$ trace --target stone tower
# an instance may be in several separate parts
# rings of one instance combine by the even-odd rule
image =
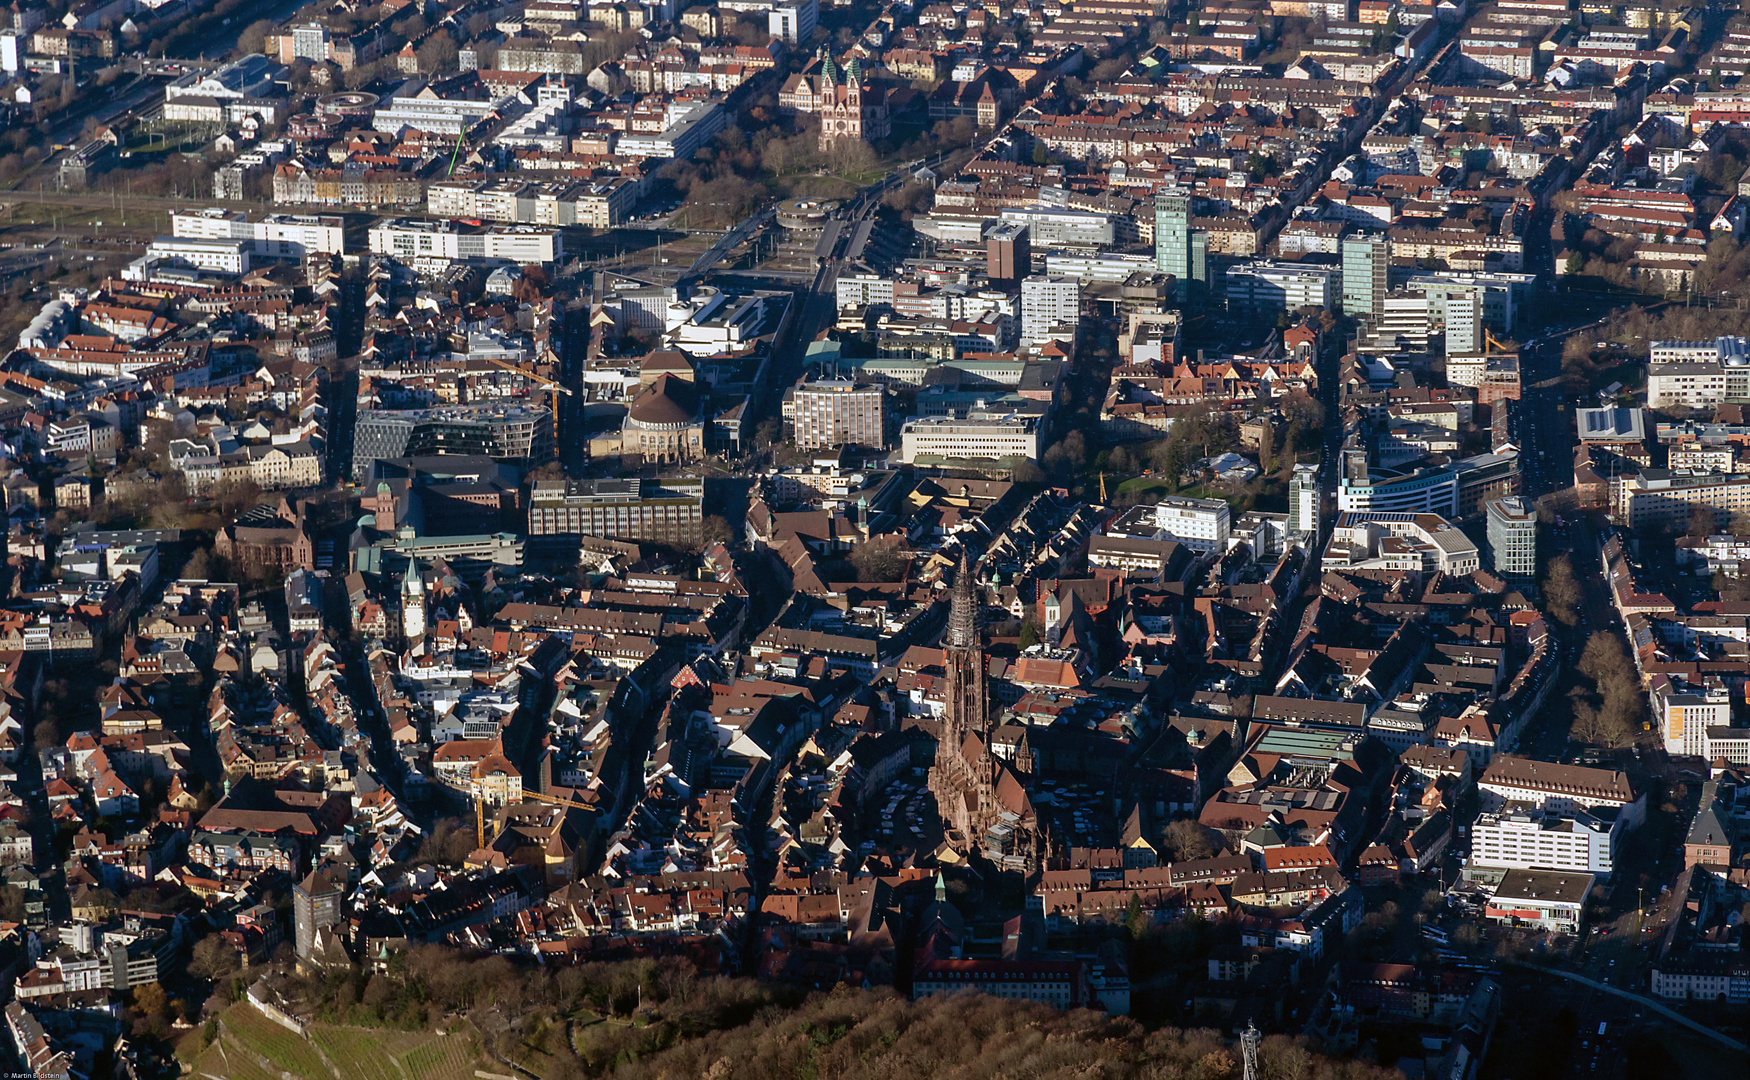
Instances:
[[[985,656],[979,618],[982,605],[977,596],[971,561],[963,548],[952,592],[950,614],[944,637],[945,665],[945,706],[935,761],[929,775],[929,783],[951,843],[959,850],[970,850],[989,780],[979,773],[984,761],[987,713]]]

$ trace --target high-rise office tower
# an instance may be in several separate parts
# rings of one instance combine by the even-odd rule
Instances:
[[[1385,237],[1371,235],[1359,235],[1346,238],[1342,244],[1342,303],[1344,312],[1362,321],[1377,322],[1383,314],[1389,283],[1390,243]]]
[[[1483,351],[1483,313],[1481,296],[1474,292],[1454,292],[1448,295],[1445,302],[1445,347],[1448,355],[1476,354]]]
[[[1493,569],[1498,574],[1509,577],[1531,577],[1536,571],[1536,553],[1537,521],[1535,509],[1530,500],[1517,496],[1509,496],[1484,503],[1487,516],[1486,532],[1491,552]]]
[[[1313,465],[1295,465],[1291,477],[1287,530],[1291,536],[1307,533],[1317,534],[1319,529],[1319,508],[1320,498],[1318,468]]]
[[[1155,237],[1156,265],[1159,272],[1172,274],[1180,283],[1191,279],[1190,246],[1190,200],[1186,195],[1158,195],[1155,204]]]
[[[1031,256],[1028,226],[1020,223],[1002,222],[992,227],[986,235],[987,255],[987,277],[992,281],[1016,281],[1031,274]]]

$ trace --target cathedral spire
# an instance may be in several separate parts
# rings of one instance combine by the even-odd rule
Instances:
[[[963,544],[954,585],[945,644],[949,649],[966,650],[978,649],[982,643],[979,623],[980,605],[976,597],[972,567],[967,550]]]

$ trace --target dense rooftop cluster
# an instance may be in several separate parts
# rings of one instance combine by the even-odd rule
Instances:
[[[168,8],[211,27],[205,4],[17,3],[0,11],[9,125],[66,137],[31,208],[65,210],[157,180],[150,237],[91,229],[84,264],[32,220],[0,255],[15,346],[0,364],[0,990],[17,1059],[36,1076],[154,1076],[221,1063],[248,1034],[214,1018],[233,1002],[283,1040],[339,1019],[476,1031],[485,1069],[610,1071],[727,1019],[662,1026],[643,1050],[591,1055],[609,1030],[653,1028],[689,973],[784,990],[889,987],[913,999],[968,991],[1241,1038],[1198,1068],[1243,1076],[1263,1031],[1421,1074],[1468,1078],[1508,1060],[1563,1074],[1571,1046],[1522,1019],[1579,1004],[1585,1076],[1657,1039],[1656,1014],[1729,1044],[1750,994],[1746,936],[1750,649],[1750,344],[1718,313],[1660,317],[1720,332],[1638,342],[1612,306],[1643,291],[1719,303],[1747,223],[1743,15],[1652,0],[1605,6],[1556,0],[1054,0],[1007,3],[320,3],[239,30],[219,60],[165,58]],[[493,1016],[435,986],[431,958],[574,973],[568,1015]],[[607,992],[584,1024],[579,986],[637,971],[635,1007]],[[114,102],[86,124],[68,87]]]

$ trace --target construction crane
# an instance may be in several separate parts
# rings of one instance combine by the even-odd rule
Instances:
[[[459,130],[457,140],[452,152],[452,154],[446,174],[446,179],[453,176],[459,156],[460,151],[464,145],[464,133]]]
[[[575,794],[565,798],[561,798],[537,792],[524,791],[519,801],[526,802],[540,802],[568,809],[581,808],[585,805],[576,798]],[[484,800],[475,797],[474,801],[477,848],[483,848],[487,846]],[[495,842],[502,833],[502,827],[492,838]]]
[[[507,361],[483,357],[485,363],[520,375],[548,391],[555,452],[559,446],[559,395],[573,396],[573,391],[559,383],[541,376],[530,370]]]
[[[1509,351],[1499,340],[1495,338],[1491,331],[1486,328],[1484,330],[1485,354],[1492,353],[1496,351],[1506,352]]]

